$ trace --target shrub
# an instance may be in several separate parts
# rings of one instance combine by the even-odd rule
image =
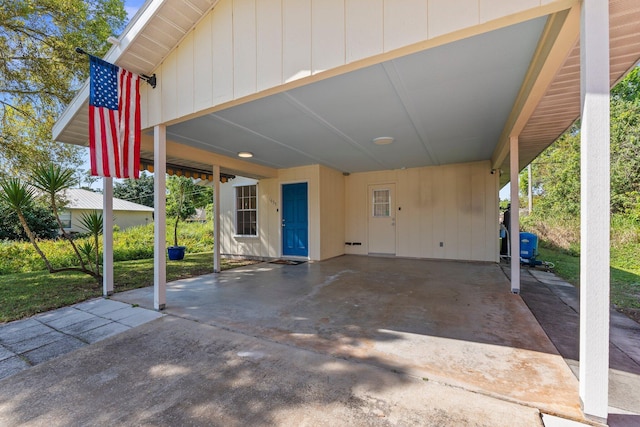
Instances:
[[[148,224],[143,226],[134,227],[124,230],[114,232],[114,261],[135,260],[153,258],[154,234],[154,224]],[[0,241],[0,251],[3,255],[0,259],[0,274],[22,273],[47,269],[43,262],[29,243],[14,241]],[[180,242],[187,247],[187,252],[192,253],[211,251],[213,246],[213,225],[211,221],[204,223],[183,223],[179,230]],[[39,244],[55,267],[68,267],[77,265],[77,259],[71,248],[61,240],[41,240]],[[78,246],[82,246],[91,242],[89,237],[79,237],[75,239]],[[167,231],[167,242],[171,242],[173,238],[173,231],[170,226]],[[100,245],[102,249],[102,241]]]

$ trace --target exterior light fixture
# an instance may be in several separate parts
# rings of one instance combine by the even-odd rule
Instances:
[[[377,145],[386,145],[390,144],[394,142],[394,138],[390,137],[378,137],[374,139],[373,138],[372,142]]]
[[[246,151],[242,151],[237,153],[238,157],[245,158],[251,158],[253,157],[253,153]]]

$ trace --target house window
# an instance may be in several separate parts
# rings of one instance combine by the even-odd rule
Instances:
[[[245,186],[236,187],[236,230],[238,235],[255,236],[257,235],[257,185],[249,185]]]
[[[390,190],[386,189],[379,190],[373,190],[373,217],[390,217]]]
[[[64,212],[59,212],[59,217],[62,224],[65,229],[71,228],[71,212],[67,211],[62,211]]]

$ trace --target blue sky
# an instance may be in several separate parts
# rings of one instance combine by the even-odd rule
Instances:
[[[125,9],[128,15],[128,18],[131,19],[142,5],[144,4],[145,0],[125,0],[124,3],[125,5]]]

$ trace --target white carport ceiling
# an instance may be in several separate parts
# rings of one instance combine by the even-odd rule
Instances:
[[[344,172],[356,172],[485,160],[491,157],[515,100],[547,19],[540,18],[420,52],[297,88],[167,127],[167,138],[187,145],[233,157],[240,151],[252,151],[255,156],[251,161],[270,167],[283,168],[319,163]],[[395,138],[394,144],[383,146],[372,144],[372,138],[387,136]]]

